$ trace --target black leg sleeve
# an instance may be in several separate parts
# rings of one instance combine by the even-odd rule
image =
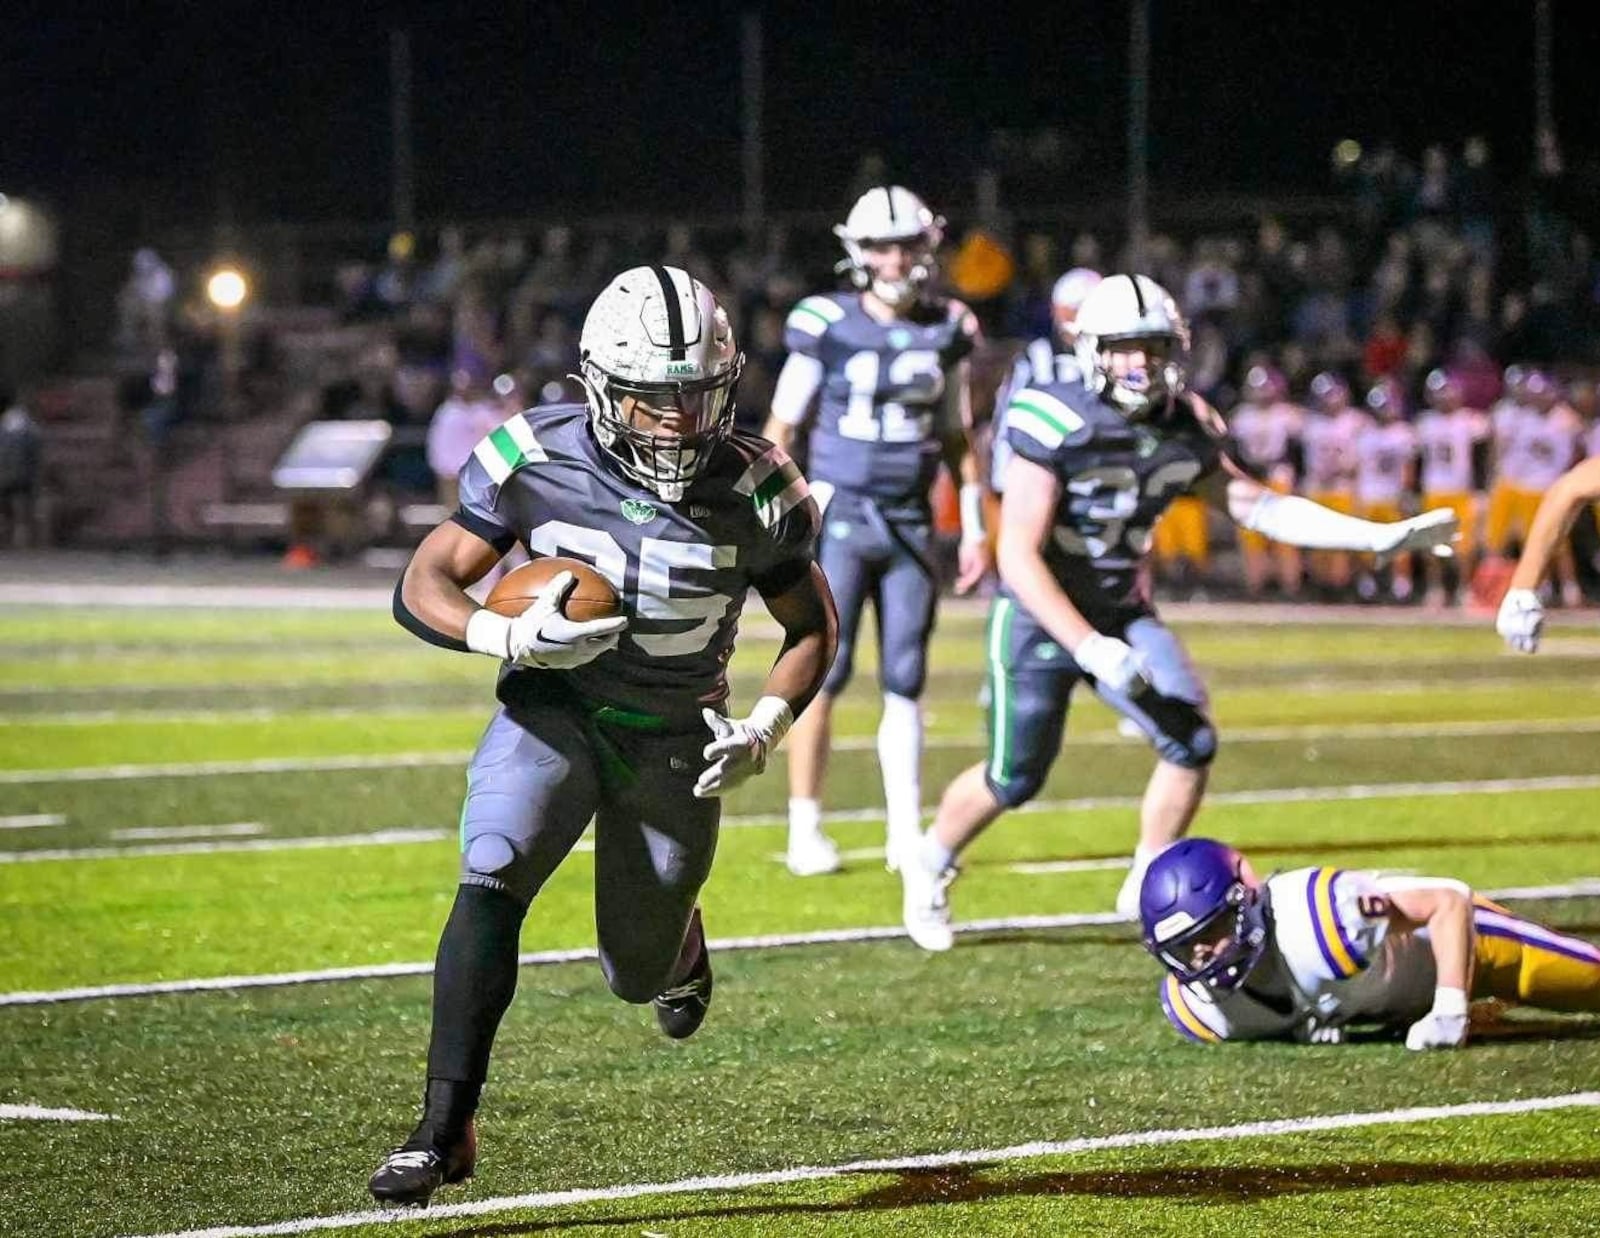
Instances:
[[[428,1078],[478,1083],[485,1081],[491,1049],[499,1023],[512,999],[517,981],[520,928],[526,909],[518,900],[503,891],[477,886],[459,886],[455,901],[440,941],[434,976],[432,1028],[428,1059]]]

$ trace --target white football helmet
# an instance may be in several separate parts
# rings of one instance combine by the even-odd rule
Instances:
[[[1180,394],[1185,387],[1189,329],[1170,293],[1145,275],[1116,274],[1103,279],[1085,298],[1075,320],[1077,335],[1075,348],[1086,385],[1130,419],[1138,419]],[[1112,374],[1109,344],[1134,340],[1165,341],[1169,351],[1163,363],[1119,376]]]
[[[615,278],[597,297],[586,316],[580,338],[580,374],[597,440],[623,473],[671,503],[680,501],[688,485],[709,465],[714,449],[733,425],[735,389],[743,364],[727,314],[709,289],[680,268],[654,265],[631,268]]]
[[[900,186],[883,186],[870,189],[857,200],[844,223],[833,227],[848,257],[837,269],[849,272],[856,287],[870,290],[891,307],[913,301],[936,269],[936,251],[942,242],[945,219],[934,214],[918,195]],[[918,256],[904,278],[893,280],[878,279],[868,261],[866,248],[874,243],[893,241],[916,245]]]
[[[1065,343],[1070,344],[1075,341],[1077,331],[1076,320],[1078,312],[1088,295],[1101,283],[1103,278],[1098,272],[1086,267],[1074,267],[1057,279],[1052,287],[1051,296],[1052,319],[1058,334]]]

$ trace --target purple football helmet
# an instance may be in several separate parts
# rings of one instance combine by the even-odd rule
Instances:
[[[1265,953],[1268,937],[1266,910],[1259,886],[1243,856],[1230,846],[1205,838],[1186,838],[1161,852],[1149,865],[1141,887],[1140,918],[1145,947],[1183,983],[1199,982],[1218,989],[1234,989],[1243,981]]]

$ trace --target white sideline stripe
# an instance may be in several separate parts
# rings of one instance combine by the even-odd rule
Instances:
[[[1499,794],[1553,790],[1586,790],[1600,788],[1600,775],[1571,775],[1521,779],[1257,789],[1209,794],[1207,803],[1247,805],[1326,802],[1396,798],[1428,798],[1461,794]],[[140,846],[32,850],[0,852],[0,864],[162,855],[207,854],[241,851],[263,852],[348,846],[403,845],[435,842],[455,836],[455,830],[436,828],[399,828],[357,834],[211,842],[153,844]],[[1010,812],[1021,814],[1088,811],[1135,806],[1141,802],[1137,796],[1111,796],[1030,802]],[[776,812],[725,816],[721,828],[786,828],[787,816]],[[876,808],[824,813],[823,820],[829,823],[869,822],[883,820],[883,810]],[[882,849],[861,848],[862,859],[881,858]],[[579,840],[574,851],[593,852],[592,840]]]
[[[100,781],[167,777],[198,777],[235,774],[315,772],[457,764],[471,758],[470,749],[461,751],[342,756],[321,758],[269,758],[245,760],[159,764],[143,763],[44,769],[0,771],[0,783],[7,784]]]
[[[312,971],[80,987],[50,991],[22,991],[0,994],[0,1007],[222,990],[280,987],[329,982],[426,975],[433,971],[432,961],[332,968]],[[906,936],[904,928],[897,925],[813,931],[798,933],[708,939],[708,946],[719,953],[888,940]],[[953,926],[956,933],[972,933],[1112,925],[1125,922],[1115,912],[1013,917],[970,921]],[[524,953],[519,956],[519,967],[536,967],[597,959],[595,946]]]
[[[429,1207],[425,1214],[369,1211],[252,1226],[232,1225],[148,1236],[144,1238],[268,1238],[331,1229],[487,1215],[523,1209],[550,1208],[653,1196],[739,1190],[866,1174],[881,1174],[1025,1160],[1127,1148],[1262,1138],[1456,1119],[1506,1116],[1600,1106],[1600,1092],[1595,1091],[1503,1101],[1486,1101],[1260,1121],[1226,1126],[1137,1131],[1054,1141],[1037,1141],[1005,1147],[859,1160],[828,1166],[806,1166],[738,1174],[705,1176],[671,1181],[532,1193]]]
[[[1130,868],[1132,863],[1131,857],[1012,863],[1007,866],[1007,871],[1027,875],[1037,875],[1079,872],[1120,870]]]
[[[339,771],[461,764],[471,759],[472,750],[362,755],[311,758],[300,757],[162,764],[146,763],[0,771],[0,783],[13,784],[123,780],[145,778]],[[1224,729],[1223,736],[1230,743],[1262,743],[1320,739],[1423,738],[1565,733],[1582,734],[1600,733],[1600,717],[1495,721],[1325,724]],[[1124,737],[1112,729],[1072,735],[1067,742],[1071,747],[1131,745],[1145,742],[1142,737]],[[932,736],[925,741],[926,750],[977,750],[986,746],[987,739]],[[849,736],[832,741],[835,751],[876,751],[874,736]]]
[[[49,1108],[28,1104],[0,1104],[0,1120],[88,1121],[106,1121],[117,1120],[116,1115],[66,1108]]]
[[[234,841],[154,843],[134,846],[51,849],[0,852],[0,865],[38,862],[255,851],[305,850],[352,846],[357,847],[434,842],[453,837],[454,831],[442,829],[390,829],[350,835],[312,836],[278,839],[243,839]]]
[[[0,829],[25,829],[64,825],[68,818],[63,814],[45,813],[47,814],[29,814],[6,816],[0,816]]]
[[[81,987],[46,991],[18,991],[0,994],[0,1007],[235,989],[285,987],[315,983],[427,975],[433,971],[432,961],[342,967],[309,971]],[[896,925],[708,939],[708,947],[720,952],[794,948],[825,944],[849,944],[897,939],[906,936],[904,928]],[[1132,919],[1111,911],[993,918],[961,922],[952,926],[956,934],[970,934],[1106,926],[1132,923]],[[1570,884],[1479,891],[1490,899],[1538,898],[1552,900],[1600,895],[1600,877],[1583,877]],[[597,959],[594,946],[523,953],[518,958],[519,967],[536,967]]]
[[[258,822],[239,822],[210,825],[199,825],[120,828],[110,831],[109,836],[113,841],[144,841],[188,839],[249,837],[267,833],[267,826]]]

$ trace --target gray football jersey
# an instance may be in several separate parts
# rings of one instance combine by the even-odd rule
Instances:
[[[498,693],[509,705],[552,689],[547,677],[555,673],[593,705],[655,718],[671,730],[701,727],[700,707],[721,705],[729,695],[725,672],[748,588],[779,593],[797,581],[813,558],[819,517],[803,476],[783,451],[758,435],[737,431],[717,446],[712,462],[677,504],[669,504],[608,466],[583,405],[558,405],[519,413],[482,440],[461,471],[458,523],[503,550],[519,541],[533,557],[562,555],[587,560],[617,588],[630,624],[616,649],[572,671],[548,672],[506,664]]]
[[[874,499],[890,507],[923,505],[941,459],[941,440],[947,431],[940,422],[950,370],[973,350],[977,329],[971,310],[956,300],[936,300],[918,306],[909,316],[882,324],[866,313],[859,293],[837,293],[806,297],[791,310],[785,325],[786,348],[822,361],[824,375],[817,414],[808,438],[807,473],[813,481]]]
[[[1034,385],[1013,393],[1005,411],[1006,438],[1014,454],[1052,471],[1062,487],[1052,534],[1043,551],[1046,562],[1074,605],[1089,619],[1148,607],[1138,568],[1151,543],[1151,530],[1172,499],[1220,466],[1227,431],[1219,419],[1197,415],[1188,398],[1179,398],[1165,417],[1133,423],[1077,382]]]

